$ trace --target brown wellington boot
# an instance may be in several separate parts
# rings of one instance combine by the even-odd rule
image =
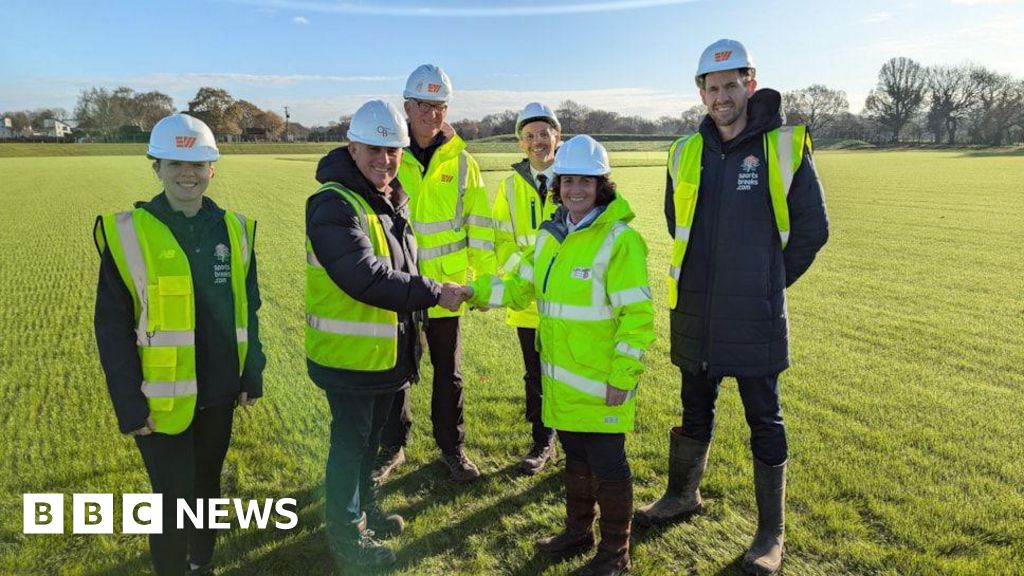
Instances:
[[[784,552],[785,499],[786,477],[786,461],[776,466],[770,466],[754,458],[754,470],[755,492],[758,509],[758,527],[751,546],[744,556],[743,569],[748,574],[763,576],[774,575],[780,570]]]
[[[710,443],[701,442],[681,435],[681,427],[675,427],[670,432],[670,444],[668,482],[665,494],[657,501],[640,508],[635,512],[634,520],[638,526],[648,527],[654,525],[670,523],[685,519],[701,511],[703,503],[699,490],[699,485],[706,467]]]
[[[600,511],[599,521],[601,537],[596,556],[576,573],[580,576],[617,576],[629,571],[631,567],[629,549],[633,503],[632,478],[624,480],[612,481],[598,481],[597,498]]]
[[[535,549],[539,553],[558,558],[565,558],[582,553],[592,548],[594,544],[593,522],[596,515],[595,506],[596,499],[592,489],[592,471],[587,464],[567,459],[564,477],[566,492],[566,518],[564,531],[556,535],[544,538],[535,542]]]

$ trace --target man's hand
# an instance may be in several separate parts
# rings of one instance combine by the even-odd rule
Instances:
[[[610,385],[606,385],[606,406],[617,406],[622,404],[626,401],[629,392],[625,390],[622,390]]]
[[[258,398],[254,398],[250,399],[247,392],[243,391],[238,395],[237,405],[246,408],[253,406],[257,402]]]
[[[445,282],[441,287],[441,295],[438,304],[452,312],[457,312],[464,301],[465,301],[463,287],[457,284],[449,282]]]
[[[152,434],[155,430],[155,424],[151,416],[147,416],[146,420],[146,424],[142,427],[136,430],[127,433],[128,436],[146,436]]]

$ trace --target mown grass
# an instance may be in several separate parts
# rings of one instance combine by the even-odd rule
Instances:
[[[1015,156],[972,157],[954,152],[821,152],[816,160],[828,197],[833,236],[809,274],[790,290],[793,367],[781,377],[791,450],[786,574],[1018,574],[1024,561],[1024,472],[1019,452],[1024,435],[1024,313],[1020,240],[1024,211],[1020,190],[1024,166]],[[96,354],[91,322],[97,261],[90,234],[95,214],[124,208],[159,191],[145,158],[137,157],[0,158],[0,279],[0,462],[0,574],[139,574],[149,570],[144,536],[21,535],[21,495],[26,492],[145,492],[149,484],[133,442],[118,435]],[[221,540],[216,557],[224,574],[319,574],[333,571],[323,540],[323,468],[327,453],[329,414],[322,394],[305,376],[302,345],[303,201],[314,188],[312,156],[225,156],[210,196],[259,220],[257,251],[265,306],[261,316],[268,361],[265,399],[253,409],[239,414],[224,476],[225,495],[238,498],[297,497],[300,525],[291,532],[231,530]],[[395,574],[565,574],[583,560],[551,565],[532,557],[532,540],[559,527],[563,512],[560,475],[554,469],[532,478],[517,476],[513,466],[527,446],[518,346],[500,311],[468,318],[463,349],[469,450],[487,476],[472,487],[453,486],[437,463],[429,428],[429,385],[414,386],[414,432],[408,462],[384,489],[384,503],[409,519],[407,532],[395,541],[400,561]],[[636,535],[633,551],[636,574],[734,574],[755,523],[748,435],[735,385],[728,381],[720,398],[718,427],[704,488],[709,512],[684,525]],[[668,361],[667,313],[661,313],[640,394],[638,428],[627,440],[639,504],[661,495],[666,469],[667,429],[679,420],[678,372]],[[662,218],[663,157],[640,152],[613,155],[615,180],[638,214],[634,224],[648,240],[650,274],[657,307],[663,311],[669,239]],[[479,156],[492,194],[517,154]]]

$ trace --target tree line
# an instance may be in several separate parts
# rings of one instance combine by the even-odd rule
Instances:
[[[861,114],[851,114],[846,93],[818,84],[781,94],[787,122],[806,124],[819,141],[859,140],[876,143],[927,142],[938,144],[1006,145],[1024,143],[1024,81],[974,64],[924,66],[909,58],[896,57],[883,64]],[[343,141],[352,117],[347,114],[325,125],[309,127],[288,123],[274,111],[261,109],[245,99],[235,99],[225,89],[201,87],[184,111],[205,121],[221,140],[286,140]],[[143,141],[155,122],[175,110],[171,97],[156,91],[138,93],[126,86],[111,90],[96,87],[81,91],[74,112],[77,136],[106,141]],[[577,133],[673,136],[696,132],[705,114],[704,105],[696,105],[675,116],[667,115],[652,119],[594,108],[566,99],[555,110],[565,134]],[[465,119],[451,123],[466,140],[515,133],[516,110],[506,110],[475,119]],[[68,118],[65,110],[53,108],[4,113],[15,131],[41,127],[46,119]]]

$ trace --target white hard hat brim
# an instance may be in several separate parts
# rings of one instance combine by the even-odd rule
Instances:
[[[205,146],[193,150],[191,153],[176,149],[169,149],[150,146],[147,151],[147,155],[153,158],[163,160],[194,162],[214,162],[219,160],[220,155],[218,150]]]

